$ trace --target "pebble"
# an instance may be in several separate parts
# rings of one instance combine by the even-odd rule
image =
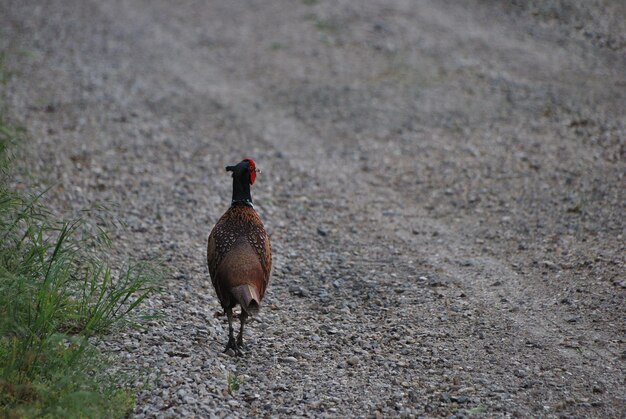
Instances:
[[[459,403],[460,404],[464,404],[470,402],[470,398],[466,396],[462,395],[460,396],[450,396],[450,400],[453,402]]]
[[[557,264],[553,262],[548,260],[545,260],[541,262],[540,265],[547,268],[551,270],[559,270],[560,268]]]

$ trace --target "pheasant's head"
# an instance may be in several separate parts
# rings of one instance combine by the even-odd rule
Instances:
[[[227,166],[225,171],[229,171],[233,172],[233,178],[238,179],[247,179],[251,186],[255,181],[257,172],[261,172],[256,168],[255,162],[250,158],[246,158],[236,165],[232,166]]]

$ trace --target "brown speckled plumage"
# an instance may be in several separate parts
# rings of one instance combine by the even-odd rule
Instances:
[[[272,262],[272,253],[269,239],[262,222],[252,205],[250,186],[256,177],[256,167],[251,159],[247,159],[234,166],[228,166],[227,170],[233,172],[233,200],[231,206],[218,221],[208,237],[207,260],[212,282],[221,305],[228,317],[229,325],[229,340],[225,351],[232,349],[235,354],[241,354],[243,327],[248,316],[257,314],[270,278]],[[233,339],[232,310],[238,303],[241,307],[240,321],[241,327],[237,340]]]
[[[238,303],[229,296],[229,288],[246,283],[252,284],[257,288],[260,298],[262,299],[269,281],[272,262],[270,241],[262,222],[255,210],[251,207],[241,204],[235,204],[229,208],[219,220],[211,232],[208,241],[208,263],[211,279],[223,309],[232,308]],[[218,269],[229,253],[238,248],[247,251],[251,248],[254,252],[262,271],[262,275],[256,275],[246,278],[232,278],[229,283],[223,275],[218,275]],[[243,270],[254,271],[254,266],[239,267]],[[234,260],[232,264],[238,264]]]

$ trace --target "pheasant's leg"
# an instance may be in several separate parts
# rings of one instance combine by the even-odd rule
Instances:
[[[236,355],[240,355],[242,353],[241,352],[234,337],[234,331],[232,323],[233,314],[232,313],[232,308],[228,308],[226,311],[227,316],[229,324],[229,339],[225,349],[224,352],[227,352],[230,348],[234,351]]]
[[[240,330],[237,339],[237,345],[241,348],[243,348],[243,335],[244,325],[248,316],[247,312],[243,309],[242,310],[240,316]]]

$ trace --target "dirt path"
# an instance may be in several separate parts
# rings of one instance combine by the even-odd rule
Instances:
[[[150,303],[166,313],[147,333],[132,332],[106,344],[128,362],[129,368],[150,367],[149,386],[139,394],[137,416],[391,416],[507,415],[620,417],[626,412],[626,289],[624,248],[626,109],[626,10],[618,1],[578,2],[566,7],[547,2],[511,7],[487,0],[449,6],[427,1],[369,2],[285,1],[214,2],[116,1],[3,2],[0,20],[1,49],[9,52],[7,66],[18,73],[5,87],[9,104],[38,147],[24,166],[57,185],[48,198],[61,213],[72,213],[101,200],[108,203],[129,228],[120,232],[120,255],[163,258],[171,269],[167,294]],[[263,172],[252,195],[273,239],[276,266],[260,321],[250,325],[248,356],[237,360],[223,355],[225,321],[212,316],[218,308],[204,262],[206,235],[231,198],[229,179],[222,167],[252,155]],[[232,396],[225,391],[229,370],[244,382]]]

